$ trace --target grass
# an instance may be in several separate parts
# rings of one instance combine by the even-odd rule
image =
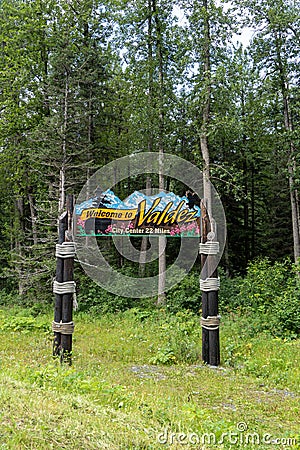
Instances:
[[[200,333],[198,320],[190,314],[182,313],[176,316],[132,310],[122,314],[93,317],[81,313],[77,313],[73,347],[73,367],[62,366],[51,357],[52,335],[50,331],[51,314],[32,318],[29,311],[8,309],[0,311],[0,449],[66,449],[70,450],[117,449],[228,449],[233,448],[263,449],[299,448],[299,342],[274,339],[268,335],[249,334],[246,324],[247,319],[231,316],[224,318],[221,333],[222,366],[215,370],[202,364],[199,353]]]

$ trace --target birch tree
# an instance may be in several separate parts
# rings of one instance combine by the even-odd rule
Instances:
[[[168,134],[171,128],[170,113],[174,99],[173,93],[174,79],[171,74],[174,69],[174,51],[176,54],[176,46],[172,40],[172,2],[149,0],[146,4],[142,2],[127,2],[122,4],[123,15],[120,22],[121,40],[125,50],[122,56],[125,62],[125,75],[131,82],[134,87],[131,98],[131,126],[129,132],[134,134],[138,131],[139,137],[131,140],[137,144],[137,148],[130,147],[133,153],[138,147],[150,151],[157,151],[159,155],[159,165],[161,169],[158,175],[158,184],[159,190],[165,190],[165,180],[163,174],[163,155],[166,150],[171,151],[169,145],[171,140]],[[166,237],[158,237],[158,259],[159,271],[158,293],[157,304],[163,304],[165,300],[165,280],[166,258],[164,249],[166,245]],[[141,135],[141,129],[146,131]]]

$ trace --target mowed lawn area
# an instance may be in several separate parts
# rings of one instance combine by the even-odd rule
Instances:
[[[232,315],[223,318],[221,330],[221,366],[217,368],[205,367],[201,361],[201,332],[198,318],[186,312],[171,316],[162,311],[154,313],[133,310],[122,313],[97,317],[79,313],[74,318],[76,325],[73,340],[73,366],[61,365],[52,356],[51,313],[33,317],[27,310],[1,309],[0,317],[0,449],[66,449],[70,450],[117,449],[233,449],[238,448],[269,449],[300,448],[299,340],[282,340],[266,334],[253,334],[250,338],[244,330],[244,322]]]

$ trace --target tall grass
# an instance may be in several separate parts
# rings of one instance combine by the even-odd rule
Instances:
[[[164,310],[152,312],[135,309],[120,314],[108,314],[98,317],[79,312],[75,318],[73,366],[62,366],[51,355],[52,336],[50,330],[51,314],[33,317],[28,310],[3,309],[1,313],[0,338],[0,449],[102,449],[229,448],[258,448],[256,444],[241,442],[245,432],[239,430],[240,424],[247,424],[247,433],[270,434],[275,439],[299,439],[299,341],[274,338],[268,334],[249,335],[246,324],[247,318],[234,313],[224,318],[221,330],[222,366],[216,370],[202,365],[200,356],[201,336],[198,318],[191,313],[168,314]],[[202,438],[205,433],[212,433],[216,439],[216,444],[193,445],[187,437]],[[259,449],[290,448],[278,445],[261,443]],[[227,438],[230,434],[239,436],[239,442],[233,445]],[[183,445],[178,441],[180,433],[184,433],[186,437]]]

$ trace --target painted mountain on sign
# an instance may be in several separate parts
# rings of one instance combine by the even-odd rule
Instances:
[[[174,208],[178,207],[181,202],[184,201],[184,207],[188,207],[188,200],[186,196],[180,197],[175,194],[171,192],[167,193],[161,192],[152,196],[148,196],[139,191],[134,191],[131,195],[124,200],[123,204],[127,207],[133,208],[137,208],[140,203],[144,200],[146,201],[146,213],[150,209],[156,199],[159,198],[161,199],[159,204],[154,208],[154,211],[163,211],[168,203],[172,202]],[[195,217],[201,217],[201,211],[199,207],[195,205],[194,209],[196,212]]]

